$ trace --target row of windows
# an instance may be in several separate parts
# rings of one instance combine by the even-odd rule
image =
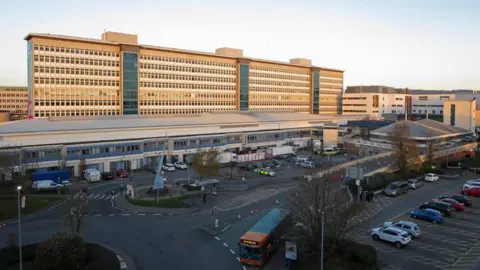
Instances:
[[[368,98],[364,97],[344,97],[341,99],[346,100],[365,100]]]
[[[290,108],[266,106],[256,106],[250,105],[248,106],[253,106],[247,109],[250,111],[283,111],[302,112],[309,112],[309,107],[302,108],[298,108],[296,107]]]
[[[184,89],[207,90],[212,90],[229,91],[233,91],[237,88],[233,85],[214,85],[204,84],[182,83],[178,83],[158,82],[140,82],[140,86],[146,88],[152,88],[175,89]]]
[[[161,91],[157,91],[147,92],[141,91],[144,92],[140,94],[142,98],[149,99],[153,98],[156,99],[177,99],[181,100],[186,99],[224,99],[235,99],[236,96],[235,93],[213,92],[203,92],[205,93],[199,92],[177,92],[167,91],[169,92]]]
[[[266,86],[249,86],[249,92],[265,92],[284,93],[310,93],[310,90],[307,88],[302,89],[286,88],[280,88],[276,87],[274,88]]]
[[[141,55],[140,58],[142,60],[163,61],[161,62],[179,63],[184,64],[203,65],[210,66],[227,67],[234,68],[235,64],[224,63],[220,62],[207,61],[199,60],[194,60],[178,58],[165,57],[161,56],[143,55]]]
[[[308,82],[304,83],[292,82],[270,81],[264,80],[258,80],[250,78],[249,79],[249,84],[252,85],[268,85],[272,86],[291,87],[296,87],[305,88],[309,89],[310,84]]]
[[[139,78],[148,79],[159,79],[170,80],[191,81],[201,81],[216,82],[231,83],[235,83],[237,78],[233,77],[213,77],[201,76],[191,75],[175,74],[153,73],[141,73]]]
[[[443,108],[443,105],[413,105],[413,107],[438,107]]]
[[[0,88],[0,91],[13,92],[17,92],[24,93],[26,92],[26,88]]]
[[[254,94],[250,95],[250,100],[265,100],[280,101],[278,102],[285,101],[303,101],[307,102],[310,100],[310,96],[306,95],[280,95],[282,96],[277,95],[257,94]]]
[[[53,56],[35,55],[33,61],[43,63],[41,62],[50,63],[70,64],[83,65],[99,66],[112,67],[118,67],[120,66],[119,61],[106,60],[100,59],[93,59],[75,58],[65,57]]]
[[[97,86],[119,86],[120,82],[117,80],[110,80],[96,79],[74,78],[53,78],[45,77],[47,78],[39,77],[41,78],[37,77],[33,80],[35,84],[41,83],[39,84],[49,84],[66,85]]]
[[[368,105],[364,104],[343,104],[343,106],[348,106],[361,107],[365,107]]]
[[[149,100],[141,100],[140,103],[141,106],[153,106],[157,105],[162,106],[166,105],[175,106],[235,106],[235,101],[233,100],[214,100],[216,101],[210,100],[206,101],[192,100],[181,100],[177,101],[169,100],[153,101]]]
[[[286,80],[303,81],[307,81],[309,84],[310,78],[308,77],[296,76],[290,75],[276,74],[266,73],[256,72],[250,69],[249,76],[251,78],[266,78],[275,79]]]
[[[344,114],[345,112],[349,113],[347,112],[356,113],[366,113],[366,110],[343,110]]]
[[[236,111],[235,107],[231,108],[215,108],[209,107],[211,108],[153,108],[155,109],[147,108],[140,108],[140,114],[147,115],[168,115],[189,114],[199,114],[211,112],[216,111],[218,112],[223,111]]]
[[[343,74],[341,73],[328,73],[326,74],[322,72],[320,72],[320,79],[328,78],[332,79],[333,78],[342,78],[343,80]]]
[[[140,66],[141,72],[154,71],[171,71],[175,72],[194,73],[214,74],[225,75],[229,75],[233,76],[237,75],[235,70],[221,69],[209,68],[195,67],[181,66],[177,66],[161,64],[150,64],[140,63]]]
[[[104,99],[106,98],[110,99],[119,97],[119,90],[114,89],[110,90],[87,89],[63,89],[59,88],[55,89],[48,89],[39,87],[35,87],[35,97],[42,97],[63,98],[67,99],[73,97],[73,98],[78,97],[94,98],[98,99],[99,98]]]
[[[108,146],[104,146],[92,147],[81,149],[67,149],[67,156],[85,156],[98,154],[111,153],[123,153],[136,152],[140,151],[140,146],[142,145],[136,144],[134,145],[128,145]]]
[[[55,67],[41,66],[35,66],[34,68],[34,72],[36,73],[40,72],[41,73],[60,74],[65,75],[63,74],[72,75],[80,75],[101,76],[110,76],[119,77],[119,71],[117,70],[94,69],[74,68]]]
[[[35,110],[35,117],[46,117],[65,116],[101,116],[116,115],[120,115],[120,111],[118,110],[77,110],[71,109],[73,110],[61,110],[39,111]]]
[[[4,109],[13,110],[18,109],[18,111],[21,111],[26,109],[27,108],[27,104],[8,104],[2,103],[0,106],[0,108]]]
[[[117,100],[93,100],[87,101],[81,100],[63,101],[65,100],[60,101],[50,100],[36,100],[35,102],[35,106],[119,106],[121,101]]]
[[[83,55],[99,56],[118,57],[119,57],[119,53],[117,52],[110,52],[94,50],[82,49],[75,48],[61,47],[50,46],[40,45],[34,45],[34,50],[37,51],[53,52],[68,53]]]
[[[302,75],[310,75],[310,71],[299,71],[286,69],[278,68],[265,67],[257,66],[251,66],[248,68],[252,71],[258,70],[279,73],[297,74]]]
[[[28,97],[28,93],[29,92],[25,91],[22,93],[0,93],[0,97]]]

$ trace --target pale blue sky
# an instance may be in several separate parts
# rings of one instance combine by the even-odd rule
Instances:
[[[282,1],[252,0],[232,1],[206,0],[200,1],[96,0],[69,1],[39,0],[4,1],[0,10],[0,20],[2,41],[0,51],[0,85],[26,85],[26,42],[22,39],[30,32],[37,32],[97,38],[106,30],[139,34],[139,43],[212,52],[217,48],[225,46],[244,49],[245,56],[283,61],[296,57],[311,58],[314,65],[345,69],[345,86],[377,84],[418,89],[480,89],[480,0],[344,0]]]

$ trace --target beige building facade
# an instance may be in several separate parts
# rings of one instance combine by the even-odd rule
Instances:
[[[343,70],[312,66],[311,60],[301,58],[291,59],[288,63],[244,57],[242,49],[220,48],[213,53],[200,52],[138,44],[137,36],[123,33],[105,32],[100,39],[90,39],[66,36],[43,34],[29,34],[25,39],[28,45],[28,94],[32,100],[29,110],[30,117],[119,115],[126,114],[159,115],[194,114],[209,112],[254,111],[289,111],[328,115],[341,114],[341,100],[343,85]]]
[[[4,86],[0,86],[0,111],[9,111],[11,115],[11,120],[18,120],[27,119],[28,95],[27,87]]]
[[[476,120],[477,122],[476,116],[477,112],[476,107],[476,100],[446,100],[443,105],[443,123],[448,125],[457,127],[465,129],[474,132],[477,125]]]

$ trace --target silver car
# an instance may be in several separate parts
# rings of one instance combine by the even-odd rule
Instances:
[[[402,230],[406,232],[413,237],[416,238],[420,237],[422,233],[420,228],[416,223],[405,221],[397,221],[393,222],[386,222],[384,223],[384,227],[393,227]]]
[[[424,186],[424,183],[422,181],[415,179],[409,179],[408,181],[407,179],[408,187],[411,189],[415,189],[413,190],[420,188]]]

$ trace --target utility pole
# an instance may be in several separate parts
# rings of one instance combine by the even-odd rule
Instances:
[[[325,269],[324,268],[323,266],[324,262],[324,212],[322,212],[321,215],[321,248],[321,259],[320,257],[321,270]]]
[[[20,192],[22,188],[21,186],[17,186],[17,192],[18,212],[18,223],[19,247],[19,269],[22,270],[23,270],[22,247],[22,241],[21,222],[21,209]]]

